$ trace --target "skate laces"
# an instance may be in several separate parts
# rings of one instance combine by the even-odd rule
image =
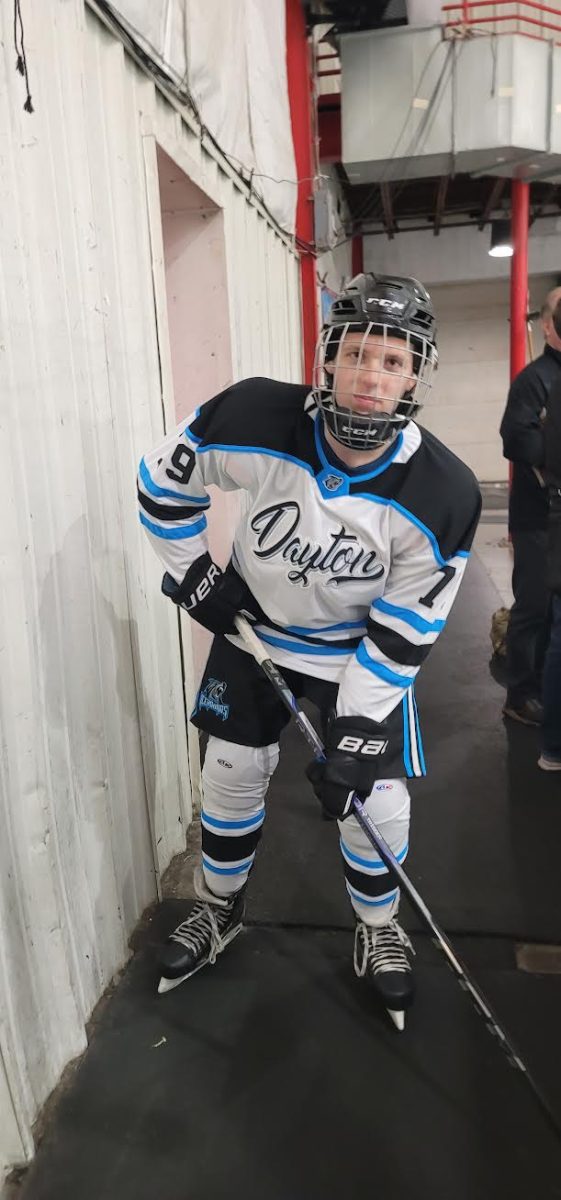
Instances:
[[[209,963],[213,965],[219,953],[224,949],[222,934],[230,919],[234,905],[235,897],[226,905],[219,907],[212,905],[205,901],[199,900],[186,920],[180,924],[170,936],[170,940],[178,943],[197,954],[209,944]]]
[[[355,973],[359,976],[364,976],[369,968],[373,974],[389,971],[410,971],[411,967],[406,952],[415,953],[410,939],[394,918],[383,927],[371,927],[362,922],[357,922],[355,933],[354,960]]]

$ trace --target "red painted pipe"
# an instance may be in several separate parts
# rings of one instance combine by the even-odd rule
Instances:
[[[511,225],[513,252],[511,263],[510,292],[510,376],[511,382],[520,372],[526,364],[528,289],[528,243],[529,221],[529,183],[513,179],[511,187],[511,204],[512,210]],[[509,463],[509,488],[512,484],[512,463]]]
[[[352,239],[352,273],[353,277],[363,272],[364,268],[363,253],[363,239],[362,235],[355,235]]]
[[[296,219],[296,235],[300,242],[300,257],[304,380],[310,383],[318,330],[318,307],[315,258],[313,250],[314,236],[314,203],[313,188],[314,166],[311,52],[301,0],[286,0],[286,54],[288,87],[292,130],[298,185]]]
[[[462,24],[472,24],[478,26],[485,23],[503,22],[514,21],[528,23],[543,29],[550,29],[561,33],[561,26],[559,23],[555,25],[550,23],[520,14],[515,15],[511,14],[495,14],[487,17],[479,17],[471,21],[462,17]],[[524,31],[519,31],[526,36],[532,36],[524,34]]]
[[[448,4],[443,6],[441,11],[446,12],[461,9],[464,14],[467,8],[469,10],[492,6],[494,7],[505,5],[512,6],[515,0],[467,0],[460,0],[460,3]],[[522,5],[538,12],[546,12],[559,17],[559,10],[537,2],[534,0],[516,0],[516,5]],[[513,13],[511,19],[518,19],[518,14]]]
[[[513,255],[511,261],[510,307],[511,311],[510,364],[510,376],[512,381],[526,365],[527,315],[528,287],[528,242],[529,220],[529,183],[513,179],[511,193],[512,215],[512,233]]]

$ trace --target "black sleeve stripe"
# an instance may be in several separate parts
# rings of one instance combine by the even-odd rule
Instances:
[[[174,506],[160,503],[153,500],[138,490],[137,492],[139,504],[146,512],[160,520],[167,521],[185,520],[195,516],[205,511],[208,505],[202,506],[180,505]]]
[[[368,617],[367,628],[367,634],[380,651],[386,656],[398,664],[406,666],[420,666],[430,651],[432,644],[418,646],[411,643],[400,634]]]

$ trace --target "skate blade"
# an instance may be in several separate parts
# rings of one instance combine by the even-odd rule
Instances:
[[[388,1014],[392,1020],[397,1030],[401,1032],[404,1031],[405,1025],[405,1012],[402,1010],[393,1010],[387,1009]]]
[[[158,987],[158,994],[164,994],[174,989],[184,982],[187,978],[191,977],[188,975],[184,975],[174,979],[169,979],[162,976],[160,979]]]
[[[158,987],[158,994],[164,994],[176,988],[203,968],[208,964],[208,959],[201,963],[192,971],[175,979],[171,979],[161,976]],[[223,943],[223,949],[240,933],[244,931],[244,925],[239,923],[230,933]]]

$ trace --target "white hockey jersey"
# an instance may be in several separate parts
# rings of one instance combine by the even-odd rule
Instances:
[[[411,421],[371,469],[350,470],[337,459],[324,436],[323,422],[306,387],[261,378],[239,382],[208,402],[140,462],[138,485],[140,519],[165,569],[180,583],[196,558],[207,551],[207,485],[246,491],[249,507],[235,534],[232,565],[249,587],[261,618],[255,629],[277,664],[310,675],[339,682],[338,715],[360,714],[399,727],[405,773],[411,777],[425,772],[413,684],[420,667],[444,626],[461,581],[480,512],[480,493],[472,472],[433,436]]]

